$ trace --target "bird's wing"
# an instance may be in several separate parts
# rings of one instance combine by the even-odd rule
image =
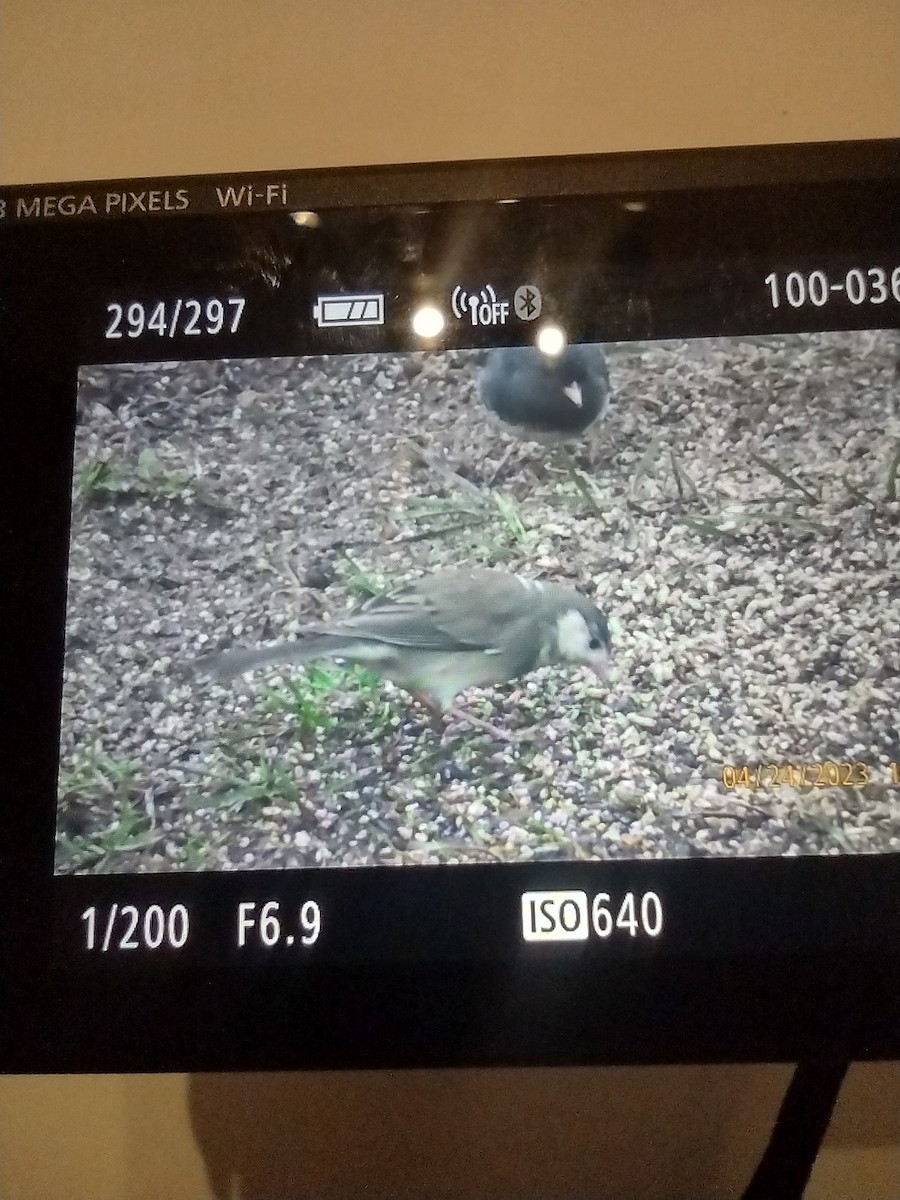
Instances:
[[[457,644],[480,649],[490,649],[507,645],[509,638],[523,622],[527,624],[544,605],[542,585],[508,573],[481,568],[467,570],[453,569],[439,572],[412,585],[413,596],[430,612],[432,622]]]
[[[366,607],[343,618],[321,623],[300,632],[330,635],[350,641],[355,640],[377,642],[389,645],[445,652],[468,648],[441,627],[428,607],[414,604],[395,603],[387,607]]]
[[[469,570],[449,569],[417,581],[387,596],[374,598],[343,619],[315,626],[316,631],[342,636],[377,640],[396,645],[439,651],[500,649],[516,642],[542,605],[540,585],[501,572],[476,568]]]

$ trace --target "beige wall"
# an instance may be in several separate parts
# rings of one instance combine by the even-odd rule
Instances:
[[[191,0],[0,0],[0,182],[660,147],[900,135],[900,4],[895,0],[630,0],[626,2],[503,0]],[[789,1072],[786,1067],[336,1075],[101,1077],[0,1079],[0,1194],[7,1200],[260,1196],[419,1195],[727,1197],[745,1182],[762,1147]],[[809,1200],[878,1200],[900,1194],[900,1065],[857,1066],[846,1086],[811,1188]]]
[[[381,162],[897,135],[900,131],[900,4],[893,0],[423,0],[131,0],[0,0],[0,182]]]

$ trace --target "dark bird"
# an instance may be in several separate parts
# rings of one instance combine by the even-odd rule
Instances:
[[[546,444],[570,441],[584,433],[593,422],[605,416],[609,405],[610,389],[606,360],[600,345],[587,344],[567,346],[557,355],[546,354],[534,346],[500,348],[490,352],[479,379],[479,392],[482,402],[501,427],[521,440]],[[493,477],[497,475],[509,456],[511,447],[496,468]]]
[[[371,599],[342,617],[300,629],[297,640],[248,649],[233,650],[199,660],[198,669],[222,679],[273,663],[304,663],[327,658],[365,665],[406,689],[436,716],[448,711],[503,738],[505,733],[451,706],[462,690],[514,680],[544,665],[587,666],[602,676],[611,653],[607,619],[588,597],[570,587],[487,568],[450,568],[425,577],[390,593]]]

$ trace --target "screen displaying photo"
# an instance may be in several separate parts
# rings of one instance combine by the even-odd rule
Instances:
[[[869,331],[569,347],[556,356],[523,349],[84,366],[79,374],[59,778],[56,873],[160,872],[540,861],[880,853],[900,850],[900,742],[897,729],[900,634],[898,333]]]

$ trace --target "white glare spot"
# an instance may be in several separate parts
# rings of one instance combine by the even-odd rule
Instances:
[[[646,211],[648,207],[647,202],[642,200],[625,201],[622,206],[627,212],[638,213]]]
[[[445,318],[443,314],[436,306],[429,304],[424,304],[415,311],[412,318],[412,324],[413,332],[420,338],[432,339],[437,337],[443,329],[445,324]]]
[[[314,229],[321,225],[321,219],[318,214],[312,211],[295,211],[290,214],[292,220],[297,226]]]
[[[541,353],[550,357],[555,357],[561,354],[565,348],[567,343],[566,335],[560,327],[553,325],[546,325],[539,330],[536,340],[537,348]]]

